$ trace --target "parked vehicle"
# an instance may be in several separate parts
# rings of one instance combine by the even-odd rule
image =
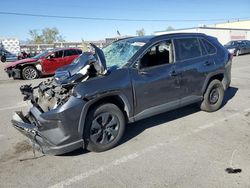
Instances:
[[[224,45],[226,49],[228,49],[231,54],[238,56],[244,54],[250,53],[250,41],[246,40],[237,40],[235,41],[231,41]]]
[[[17,56],[14,54],[13,54],[10,52],[2,48],[0,50],[0,59],[2,63],[3,61],[3,63],[7,61],[9,62],[10,61],[16,61],[17,60]]]
[[[30,54],[29,54],[24,51],[23,51],[18,55],[17,59],[19,60],[23,59],[30,58]]]
[[[57,69],[63,66],[70,64],[75,58],[79,56],[82,52],[80,49],[74,48],[60,48],[62,49],[48,50],[47,50],[31,58],[28,58],[17,61],[10,63],[5,66],[5,70],[9,76],[10,77],[17,78],[21,78],[27,80],[38,78],[38,77],[46,75],[53,75]]]
[[[126,124],[158,114],[194,103],[199,103],[202,110],[212,113],[221,107],[225,90],[229,87],[231,79],[231,55],[215,38],[202,34],[195,33],[183,34],[178,33],[156,36],[148,36],[129,38],[116,41],[103,49],[103,51],[92,44],[95,50],[94,54],[86,52],[74,60],[72,64],[57,70],[54,79],[40,83],[36,88],[27,85],[21,86],[21,91],[25,96],[24,100],[31,100],[33,106],[25,116],[22,112],[16,112],[12,120],[14,127],[31,139],[36,149],[48,154],[62,154],[82,147],[92,151],[101,152],[115,147],[121,139],[124,133]],[[38,90],[38,94],[34,94],[33,90]]]

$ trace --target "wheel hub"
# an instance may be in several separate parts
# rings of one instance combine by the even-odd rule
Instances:
[[[25,77],[29,79],[34,79],[36,76],[36,71],[33,69],[26,69],[24,75],[25,73]]]
[[[209,96],[209,100],[211,104],[214,104],[218,101],[219,97],[219,93],[217,88],[213,88],[215,89],[212,89]]]
[[[90,139],[96,144],[98,144],[105,145],[110,143],[115,139],[118,134],[119,128],[119,123],[118,118],[114,115],[110,113],[102,113],[98,115],[97,115],[93,121],[92,122],[90,133]]]

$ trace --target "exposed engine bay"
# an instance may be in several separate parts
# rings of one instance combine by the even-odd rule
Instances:
[[[47,112],[60,106],[67,102],[71,94],[73,89],[79,82],[83,82],[91,78],[102,75],[106,74],[106,67],[102,64],[99,56],[96,56],[89,52],[86,52],[74,60],[71,64],[61,68],[56,71],[55,76],[51,79],[42,82],[37,86],[33,87],[30,85],[25,85],[21,86],[20,90],[24,96],[24,101],[30,100],[32,104],[38,108],[43,112]]]

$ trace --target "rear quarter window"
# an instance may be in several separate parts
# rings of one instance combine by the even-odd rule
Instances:
[[[78,54],[82,54],[82,51],[80,50],[76,50]]]
[[[208,41],[204,39],[202,39],[202,43],[203,43],[208,53],[208,54],[212,55],[210,54],[215,54],[216,53],[216,49],[215,46]]]
[[[196,58],[201,56],[201,50],[199,42],[197,38],[184,38],[180,39],[174,39],[174,43],[176,56],[176,61],[180,61],[189,59]]]

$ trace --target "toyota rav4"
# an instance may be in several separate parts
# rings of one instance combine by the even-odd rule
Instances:
[[[182,34],[178,33],[156,36],[148,36],[128,38],[116,41],[102,50],[93,45],[95,53],[84,53],[74,60],[72,64],[58,70],[52,80],[44,81],[34,88],[27,84],[20,88],[25,100],[29,100],[33,105],[27,114],[20,112],[15,113],[12,120],[14,127],[31,139],[36,149],[48,154],[61,154],[72,151],[78,148],[85,148],[91,151],[101,152],[115,147],[122,138],[127,123],[133,122],[161,113],[195,103],[200,104],[201,110],[212,112],[217,110],[221,107],[225,90],[229,87],[231,78],[231,55],[214,37],[196,33]]]

